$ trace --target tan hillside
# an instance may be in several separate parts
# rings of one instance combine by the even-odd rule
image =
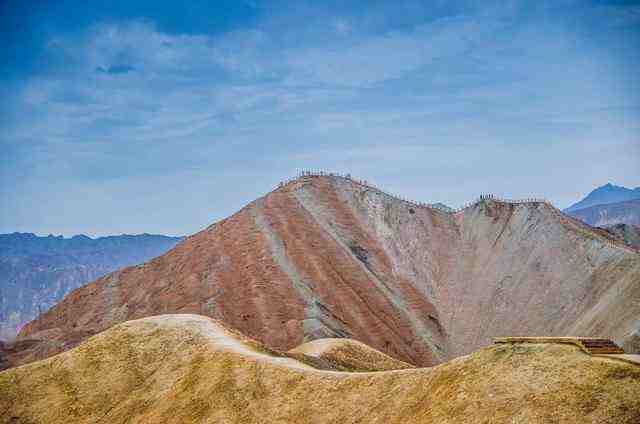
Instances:
[[[432,368],[356,373],[315,369],[312,361],[292,359],[283,353],[273,352],[205,317],[192,315],[164,315],[124,323],[93,337],[74,349],[47,359],[0,373],[0,423],[97,423],[153,422],[180,423],[203,422],[219,423],[457,423],[577,423],[620,424],[640,422],[640,366],[617,360],[590,356],[571,345],[537,344],[496,345]]]
[[[325,338],[327,339],[320,339],[305,343],[289,351],[290,354],[302,354],[328,361],[334,364],[339,364],[345,369],[355,371],[387,371],[392,370],[414,368],[412,365],[395,359],[364,344],[355,340],[349,339]]]
[[[545,202],[533,201],[514,203],[485,199],[455,213],[400,200],[352,180],[334,176],[308,176],[297,179],[255,201],[237,213],[188,238],[166,254],[147,263],[115,272],[69,294],[62,302],[24,328],[16,345],[5,347],[4,363],[10,366],[42,358],[73,347],[88,337],[126,320],[167,313],[195,313],[213,317],[272,348],[286,351],[308,341],[326,337],[355,339],[401,361],[422,366],[441,363],[489,345],[492,337],[514,335],[582,336],[612,338],[629,352],[637,351],[640,341],[640,254],[609,236],[565,215]]]

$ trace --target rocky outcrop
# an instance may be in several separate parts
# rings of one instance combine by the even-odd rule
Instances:
[[[177,244],[182,238],[143,234],[102,237],[94,239],[82,235],[66,238],[59,236],[40,237],[30,233],[14,233],[12,234],[0,234],[0,339],[12,339],[22,325],[47,310],[71,291],[103,275],[122,267],[140,263],[166,252]]]
[[[69,294],[63,301],[24,328],[18,340],[32,344],[9,358],[12,364],[24,363],[75,346],[87,337],[123,321],[164,313],[195,313],[213,317],[274,349],[287,350],[305,342],[325,337],[354,338],[397,359],[416,365],[433,365],[466,354],[489,344],[493,336],[520,335],[569,335],[611,338],[625,348],[633,347],[638,335],[640,311],[640,255],[617,239],[562,214],[548,203],[535,201],[512,203],[485,198],[456,213],[400,200],[344,177],[310,176],[294,180],[229,217],[188,238],[167,253],[143,265],[119,270]]]
[[[0,373],[0,423],[48,423],[94,422],[115,423],[146,422],[179,423],[211,422],[230,423],[435,423],[596,423],[637,424],[640,418],[640,366],[620,360],[588,355],[575,346],[552,344],[514,344],[496,345],[432,368],[368,372],[346,372],[314,357],[273,351],[228,329],[212,319],[191,315],[165,315],[123,323],[91,338],[76,348],[54,357]],[[353,356],[380,358],[382,354],[372,354],[371,349],[363,348]],[[365,366],[375,369],[376,359]],[[350,346],[357,351],[360,344],[354,343]]]

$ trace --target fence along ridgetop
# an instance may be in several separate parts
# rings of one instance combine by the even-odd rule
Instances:
[[[315,171],[304,170],[300,172],[294,177],[279,183],[275,190],[307,177],[319,177],[326,176],[342,178],[356,184],[376,191],[391,198],[408,203],[414,206],[424,208],[435,210],[445,213],[454,214],[475,206],[483,201],[490,200],[502,203],[515,204],[540,203],[548,205],[553,212],[565,223],[580,231],[588,231],[569,219],[547,199],[541,198],[511,199],[501,198],[492,194],[486,194],[480,195],[477,199],[458,208],[451,208],[450,210],[442,206],[413,201],[387,192],[372,184],[365,180],[357,179],[353,178],[350,173],[344,174],[319,170]],[[595,233],[598,239],[603,243],[611,247],[618,248],[638,254],[639,251],[621,242],[616,243],[599,234]]]
[[[300,172],[296,177],[287,180],[278,187],[294,182],[302,178],[309,177],[316,177],[325,176],[338,177],[349,180],[351,182],[379,192],[389,197],[417,206],[449,212],[446,208],[422,202],[418,202],[399,196],[389,193],[365,180],[356,179],[352,178],[351,174],[343,174],[325,171],[305,171]],[[541,198],[509,199],[502,198],[492,194],[483,194],[477,199],[458,208],[451,208],[455,213],[475,205],[485,200],[491,200],[504,203],[516,204],[537,203],[544,203],[551,206],[556,213],[560,213],[547,199]]]
[[[479,198],[460,207],[456,208],[451,208],[451,211],[447,208],[428,203],[414,201],[407,198],[389,193],[366,180],[357,179],[352,177],[350,173],[344,174],[320,170],[302,170],[294,177],[279,183],[276,189],[297,181],[307,177],[320,177],[325,176],[342,178],[356,184],[381,193],[387,196],[413,205],[419,207],[434,209],[445,212],[456,213],[479,203],[485,200],[491,200],[504,203],[518,204],[531,203],[545,203],[551,205],[548,200],[539,198],[515,199],[504,199],[492,194],[482,194]]]

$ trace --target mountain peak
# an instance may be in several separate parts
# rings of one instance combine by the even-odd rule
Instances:
[[[614,203],[640,198],[640,190],[636,189],[631,189],[623,186],[619,186],[608,182],[608,183],[597,188],[592,191],[583,199],[565,209],[564,212],[573,212],[582,209],[598,205]]]

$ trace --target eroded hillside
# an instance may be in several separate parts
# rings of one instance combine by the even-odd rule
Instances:
[[[487,198],[455,213],[405,202],[343,177],[302,177],[252,203],[234,215],[190,237],[168,253],[145,264],[115,272],[71,293],[58,305],[25,327],[18,338],[23,347],[9,353],[10,364],[26,363],[72,347],[85,338],[123,321],[163,313],[195,313],[211,316],[275,349],[287,350],[307,341],[327,337],[351,337],[401,360],[417,365],[433,365],[471,352],[490,343],[490,337],[508,335],[577,335],[613,338],[628,350],[638,349],[640,323],[640,254],[568,216],[544,202],[506,203]]]

